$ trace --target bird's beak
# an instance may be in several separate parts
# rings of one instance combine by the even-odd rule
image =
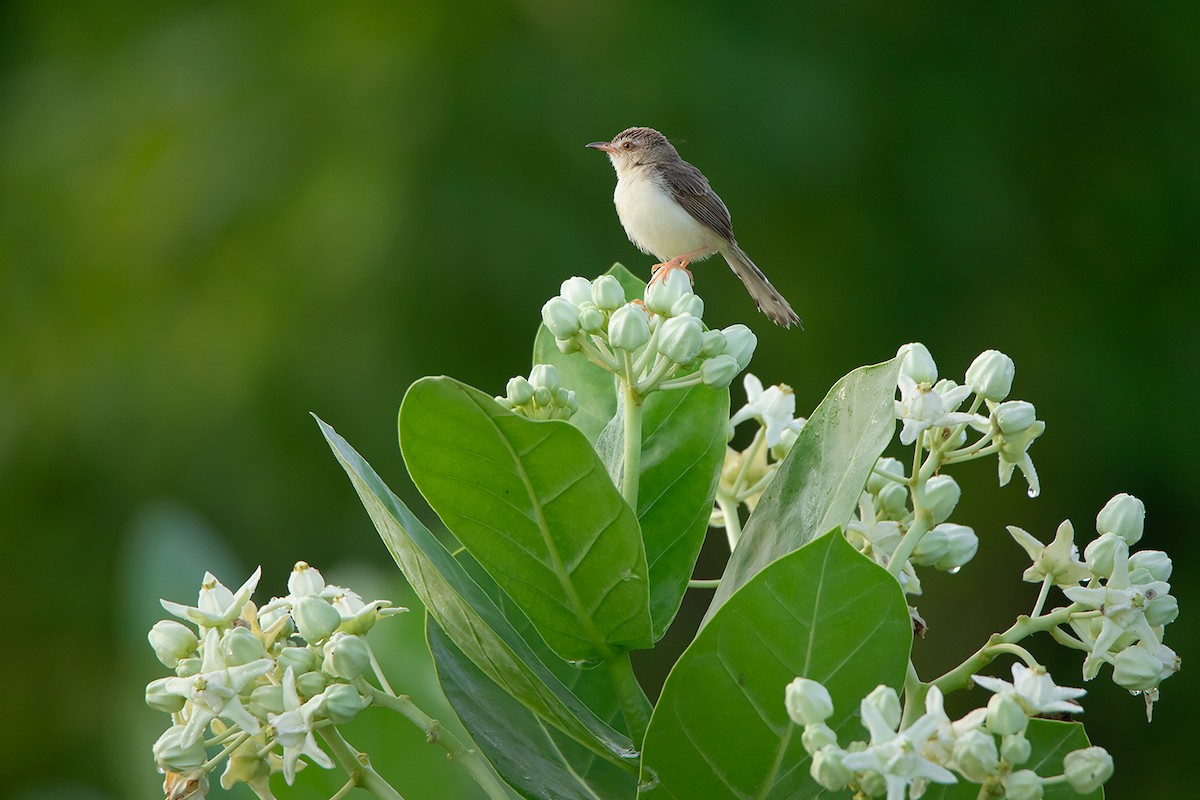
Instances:
[[[608,142],[599,141],[601,142],[593,142],[584,146],[587,148],[599,150],[612,154],[616,152],[616,148]]]

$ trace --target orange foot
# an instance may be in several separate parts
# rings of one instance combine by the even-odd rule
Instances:
[[[691,261],[685,256],[677,256],[669,261],[656,264],[652,268],[652,275],[649,285],[662,280],[673,270],[682,270],[688,277],[690,282],[694,287],[694,278],[691,272],[687,268]]]

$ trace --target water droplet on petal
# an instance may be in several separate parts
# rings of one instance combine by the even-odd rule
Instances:
[[[1035,498],[1039,496],[1040,490],[1031,486],[1027,491],[1027,496],[1030,498]]]
[[[962,568],[961,566],[956,566],[947,571],[949,574],[954,575],[958,574]]]

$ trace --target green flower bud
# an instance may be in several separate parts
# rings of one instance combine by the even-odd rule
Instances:
[[[625,304],[625,292],[618,279],[610,275],[603,275],[592,284],[592,301],[596,307],[604,311],[613,311]]]
[[[1018,765],[1026,762],[1031,754],[1031,742],[1022,734],[1013,734],[1002,737],[1000,749],[1000,754],[1003,760],[1011,765]]]
[[[148,639],[160,662],[169,668],[175,669],[179,662],[196,651],[199,643],[197,636],[191,629],[179,622],[172,620],[163,620],[156,623],[148,632]]]
[[[987,400],[995,402],[1003,401],[1009,394],[1015,374],[1015,364],[1011,358],[997,350],[987,350],[980,354],[972,363],[966,373],[966,382],[974,392]]]
[[[635,304],[628,304],[617,309],[610,318],[608,333],[610,345],[617,349],[632,352],[638,350],[646,344],[650,337],[650,328],[646,313],[641,307]]]
[[[742,369],[732,356],[722,354],[704,360],[701,367],[701,377],[704,384],[714,388],[727,388]]]
[[[364,707],[364,700],[353,687],[347,684],[339,683],[330,686],[325,690],[322,709],[326,717],[338,725],[351,721]]]
[[[529,380],[535,389],[544,387],[554,394],[560,387],[560,382],[558,370],[555,366],[548,364],[537,364],[531,369]]]
[[[563,282],[560,287],[560,296],[572,304],[578,306],[584,302],[592,299],[592,283],[583,277],[575,276]]]
[[[328,682],[326,677],[321,671],[313,671],[296,677],[296,686],[298,694],[302,697],[306,699],[316,696],[325,690]]]
[[[1111,577],[1115,559],[1120,558],[1125,559],[1128,555],[1128,545],[1118,534],[1109,532],[1104,534],[1087,545],[1084,552],[1084,562],[1094,575],[1106,578]]]
[[[1141,500],[1129,494],[1122,493],[1111,498],[1098,515],[1096,522],[1097,532],[1101,534],[1113,533],[1119,536],[1129,545],[1134,545],[1142,538],[1144,528],[1145,506]]]
[[[860,774],[858,783],[862,793],[867,797],[873,798],[883,796],[887,794],[887,785],[884,776],[878,772],[871,771]]]
[[[903,484],[889,483],[881,488],[878,494],[879,511],[886,519],[898,519],[906,515],[908,511],[908,500],[909,496],[907,487]]]
[[[1156,595],[1145,607],[1145,618],[1150,625],[1155,627],[1167,625],[1176,620],[1179,612],[1178,600],[1172,595]]]
[[[569,354],[580,351],[582,347],[580,343],[574,338],[564,340],[562,339],[556,339],[555,342],[558,349],[565,354]]]
[[[689,314],[670,318],[661,323],[658,342],[658,351],[677,364],[688,364],[698,356],[703,345],[703,335],[699,319]]]
[[[197,657],[192,657],[180,660],[175,669],[177,677],[191,677],[200,673],[203,668],[203,662],[201,658]]]
[[[878,459],[874,469],[868,479],[867,490],[873,494],[877,494],[886,486],[894,484],[896,482],[877,473],[881,472],[895,477],[901,481],[905,479],[904,465],[897,459],[888,457]]]
[[[603,329],[605,320],[604,313],[594,305],[590,303],[586,303],[579,309],[579,324],[581,329],[585,332],[592,334],[598,333]]]
[[[322,668],[326,674],[346,680],[354,680],[370,665],[370,653],[364,640],[360,637],[337,632],[325,646],[325,655]]]
[[[534,392],[533,401],[533,405],[543,407],[551,405],[553,398],[553,393],[548,387],[542,386],[536,386]]]
[[[185,772],[196,769],[206,762],[207,758],[201,737],[189,746],[183,746],[185,727],[181,725],[175,725],[163,733],[153,746],[153,753],[157,765],[162,772]]]
[[[1019,733],[1025,730],[1028,723],[1028,718],[1018,698],[1008,691],[994,694],[988,702],[986,723],[989,731],[998,735],[1005,736]]]
[[[1034,405],[1025,401],[1009,401],[997,405],[992,411],[992,420],[1002,434],[1010,435],[1022,432],[1032,427],[1036,421],[1036,411]]]
[[[723,354],[726,349],[726,342],[724,334],[718,330],[711,330],[703,332],[703,337],[702,356],[713,356]]]
[[[936,569],[944,571],[955,572],[972,559],[978,550],[978,539],[973,529],[967,526],[950,523],[942,523],[934,528],[934,531],[943,530],[949,542],[946,554],[932,565]]]
[[[271,759],[267,756],[260,756],[258,748],[262,745],[255,737],[243,743],[230,754],[226,767],[221,777],[221,786],[228,790],[238,783],[245,783],[251,785],[266,786],[271,774]],[[203,795],[188,796],[185,800],[203,800]]]
[[[288,579],[289,594],[294,597],[319,594],[325,587],[325,581],[320,571],[303,561],[297,561]]]
[[[704,307],[703,299],[691,292],[685,294],[671,306],[671,316],[678,316],[688,314],[702,319]]]
[[[1174,651],[1165,645],[1155,645],[1144,641],[1135,645],[1129,646],[1116,655],[1113,666],[1113,679],[1115,683],[1131,691],[1146,691],[1156,688],[1160,682],[1179,669],[1180,659]]]
[[[931,477],[926,483],[925,496],[925,505],[932,517],[935,525],[946,521],[953,511],[961,497],[961,489],[953,477],[944,474]]]
[[[289,666],[297,676],[317,669],[318,663],[316,653],[307,647],[284,647],[277,659],[278,671],[282,675]]]
[[[1128,562],[1131,572],[1142,569],[1146,570],[1153,581],[1169,581],[1173,567],[1171,559],[1165,552],[1157,550],[1144,550],[1131,554]]]
[[[999,753],[993,736],[975,728],[956,739],[953,751],[955,763],[959,772],[969,780],[975,783],[982,783],[999,771]]]
[[[516,376],[508,381],[506,388],[506,398],[514,405],[523,405],[529,402],[533,396],[533,387],[527,379],[521,376]]]
[[[251,693],[247,709],[256,717],[260,719],[266,719],[268,714],[282,714],[284,710],[282,685],[263,685],[255,688]]]
[[[555,338],[562,340],[569,339],[579,332],[581,327],[580,312],[576,305],[561,297],[554,297],[545,303],[542,309],[542,320],[546,327]]]
[[[756,348],[757,338],[753,332],[746,326],[742,324],[735,324],[722,329],[726,342],[725,353],[735,358],[743,371],[748,366]]]
[[[1087,794],[1093,792],[1106,782],[1112,775],[1114,771],[1113,759],[1103,747],[1093,746],[1088,748],[1074,751],[1068,754],[1063,760],[1064,773],[1068,782],[1078,794]]]
[[[171,678],[161,678],[150,683],[146,686],[145,697],[147,705],[156,710],[171,714],[181,711],[186,703],[186,698],[176,693],[171,693],[166,690],[166,684]]]
[[[227,664],[232,666],[243,665],[267,657],[267,653],[262,643],[248,628],[237,626],[224,633],[220,642],[220,650]]]
[[[837,734],[823,722],[814,722],[805,726],[801,739],[803,746],[807,752],[814,753],[827,746],[837,745]]]
[[[897,352],[897,356],[903,356],[900,369],[902,373],[907,375],[916,383],[934,384],[937,380],[937,367],[928,349],[918,341],[901,346]]]
[[[930,566],[947,557],[950,549],[950,539],[946,530],[940,526],[925,533],[919,541],[911,557],[912,562],[921,566]]]
[[[798,726],[824,722],[833,712],[832,699],[827,689],[819,682],[798,676],[785,688],[785,704],[790,717]]]
[[[1034,771],[1026,769],[1017,771],[1010,774],[1003,779],[1006,800],[1041,800],[1044,792],[1042,780]]]
[[[827,746],[813,754],[810,769],[810,775],[818,783],[827,789],[835,791],[845,788],[854,777],[854,772],[842,763],[847,751],[833,746]]]
[[[895,729],[899,726],[902,711],[899,699],[895,690],[885,685],[880,685],[865,697],[864,701],[876,707],[889,727]]]
[[[316,595],[304,595],[294,602],[292,614],[300,634],[307,642],[318,643],[329,637],[340,624],[341,620],[340,615],[329,602]]]
[[[690,279],[683,270],[670,270],[662,280],[654,279],[647,286],[644,299],[646,307],[655,313],[664,316],[671,316],[672,308],[685,294],[692,294]]]

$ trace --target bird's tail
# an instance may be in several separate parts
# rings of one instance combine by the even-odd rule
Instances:
[[[803,330],[803,324],[788,302],[776,289],[739,246],[734,242],[722,253],[733,272],[739,277],[758,306],[767,317],[777,324],[786,327],[797,325]]]

